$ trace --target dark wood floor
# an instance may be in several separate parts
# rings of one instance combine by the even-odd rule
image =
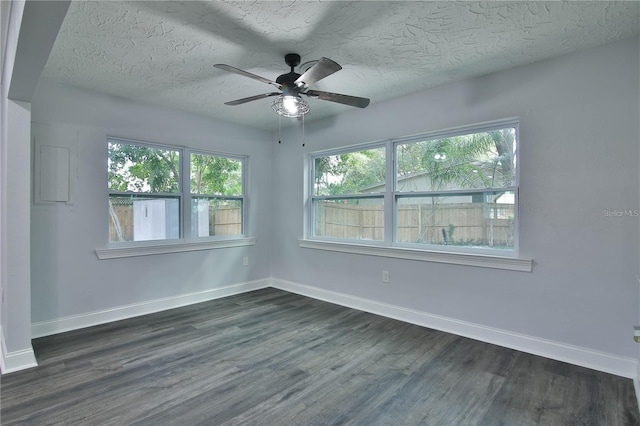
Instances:
[[[640,417],[631,380],[428,329],[272,289],[267,289],[183,308],[35,340],[34,345],[39,364],[37,368],[2,376],[1,417],[2,425],[252,425],[323,425],[346,424],[371,425],[532,425],[561,425],[580,424],[603,425],[640,425]]]

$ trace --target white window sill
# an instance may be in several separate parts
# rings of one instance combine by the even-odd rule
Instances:
[[[489,268],[528,272],[532,272],[533,259],[466,253],[445,252],[394,247],[384,247],[350,243],[334,242],[300,239],[299,246],[304,248],[358,254],[422,261]]]
[[[184,252],[226,248],[255,245],[256,241],[255,237],[243,238],[219,240],[193,241],[178,240],[169,242],[165,241],[160,242],[156,241],[113,245],[103,248],[96,249],[95,253],[100,260],[141,256]]]

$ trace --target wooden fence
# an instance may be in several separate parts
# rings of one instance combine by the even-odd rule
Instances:
[[[213,205],[210,209],[210,235],[240,235],[242,232],[242,209],[237,207],[224,207],[214,208]]]
[[[242,211],[240,207],[222,206],[215,207],[212,203],[209,207],[209,236],[234,235],[240,235],[242,231]],[[111,204],[111,216],[109,222],[109,241],[134,241],[134,232],[133,203],[125,203],[119,202]],[[113,216],[115,215],[119,224],[121,239],[118,235],[118,231]]]
[[[399,205],[397,215],[397,241],[411,243],[444,244],[469,246],[514,247],[514,206],[506,204],[490,204],[478,203],[456,204],[443,203],[434,205],[417,204],[413,205]],[[384,240],[384,217],[383,206],[375,205],[363,205],[328,203],[316,203],[315,216],[315,235],[351,239]]]

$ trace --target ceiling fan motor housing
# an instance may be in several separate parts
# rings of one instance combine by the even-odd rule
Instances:
[[[292,95],[297,95],[297,87],[294,83],[301,75],[295,72],[294,73],[294,68],[300,64],[301,58],[299,54],[294,53],[290,53],[285,55],[285,60],[286,64],[290,66],[291,70],[289,73],[283,74],[277,77],[276,82],[277,83],[283,86],[283,90],[287,96],[287,91],[296,93],[288,93]]]
[[[301,58],[299,54],[294,53],[290,53],[285,55],[285,63],[291,67],[292,69],[300,64]]]
[[[294,83],[300,76],[300,74],[296,73],[292,71],[292,72],[285,74],[281,75],[276,79],[276,83],[280,84],[283,88],[284,89],[282,90],[298,88],[297,87]]]

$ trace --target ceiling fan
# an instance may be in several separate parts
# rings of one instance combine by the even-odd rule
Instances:
[[[366,98],[309,89],[312,84],[342,69],[340,65],[328,58],[322,58],[301,74],[295,73],[294,68],[300,64],[300,55],[293,53],[285,54],[285,63],[291,68],[290,72],[279,76],[273,81],[240,69],[224,64],[215,64],[214,67],[260,81],[277,87],[280,91],[262,94],[226,102],[226,105],[238,105],[265,98],[279,96],[272,104],[272,108],[280,115],[286,117],[299,117],[309,112],[309,105],[300,95],[356,107],[363,108],[369,106],[370,100]]]

